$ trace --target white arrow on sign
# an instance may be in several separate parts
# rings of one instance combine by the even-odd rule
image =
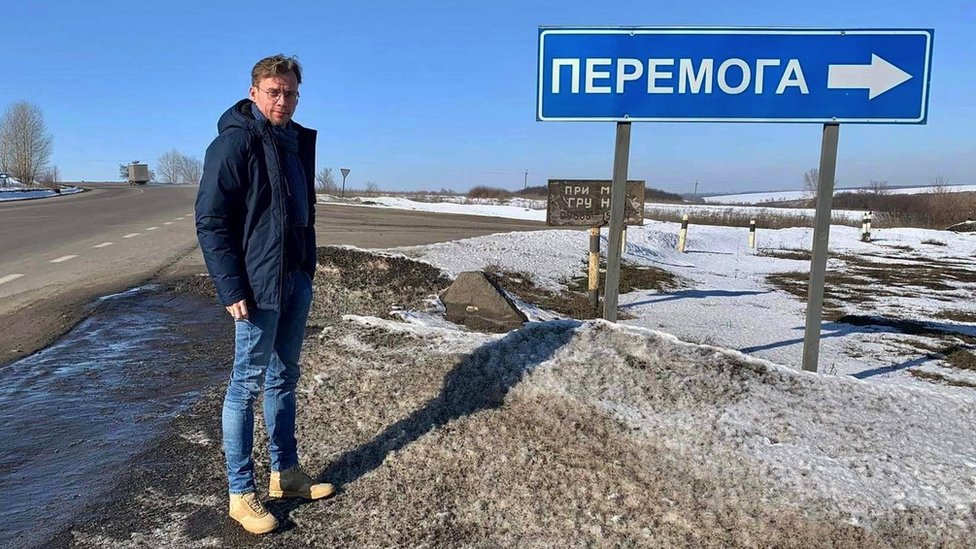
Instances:
[[[870,100],[909,80],[912,76],[894,65],[873,53],[870,65],[829,65],[828,80],[828,89],[869,89],[869,100]]]

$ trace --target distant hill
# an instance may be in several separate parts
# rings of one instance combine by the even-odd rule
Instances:
[[[805,192],[800,190],[792,190],[788,191],[772,191],[715,195],[699,195],[708,203],[745,204],[759,204],[771,202],[792,201],[809,198]],[[920,194],[931,193],[942,188],[951,192],[971,192],[976,191],[976,185],[948,185],[946,186],[917,186],[887,187],[887,194]],[[845,188],[835,189],[834,196],[845,193],[872,192],[868,187],[859,187],[857,188]]]

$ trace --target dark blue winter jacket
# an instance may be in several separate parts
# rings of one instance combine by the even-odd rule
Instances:
[[[288,271],[300,269],[314,277],[316,260],[314,224],[314,163],[316,132],[297,125],[299,136],[298,155],[304,169],[307,186],[308,222],[306,227],[294,227],[287,213],[290,190],[284,178],[283,154],[276,144],[267,123],[256,121],[251,111],[251,100],[244,99],[222,114],[218,122],[218,136],[207,149],[203,174],[196,200],[195,216],[198,240],[208,269],[216,287],[219,302],[226,307],[245,298],[250,306],[270,310],[279,310],[283,275]]]

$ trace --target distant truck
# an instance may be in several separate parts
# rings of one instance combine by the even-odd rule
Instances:
[[[129,185],[145,185],[150,180],[150,176],[148,164],[138,163],[132,163],[128,165],[128,181]]]

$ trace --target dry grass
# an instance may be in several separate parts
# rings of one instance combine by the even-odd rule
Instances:
[[[918,257],[903,257],[900,263],[872,261],[872,257],[884,258],[884,255],[866,254],[859,255],[843,254],[830,254],[830,260],[841,265],[827,270],[825,289],[825,310],[841,308],[845,304],[871,304],[883,297],[900,297],[927,292],[930,299],[952,301],[957,298],[944,296],[945,292],[957,289],[956,283],[976,283],[976,271],[955,263],[943,262],[933,262],[930,258]],[[808,295],[809,273],[800,271],[768,274],[765,280],[776,287],[805,301]],[[809,261],[809,252],[804,250],[761,250],[760,255],[789,259]]]
[[[669,271],[655,267],[635,265],[627,262],[622,262],[620,273],[619,289],[620,293],[626,293],[643,290],[667,291],[679,287],[678,278]],[[583,276],[575,278],[570,282],[569,287],[572,291],[583,292],[588,292],[588,276],[585,272]],[[603,261],[600,268],[598,288],[602,296],[605,290],[606,265]]]
[[[976,270],[972,270],[966,265],[951,261],[941,262],[922,257],[904,256],[895,264],[886,255],[876,254],[831,254],[833,268],[827,271],[823,309],[824,320],[855,326],[873,326],[931,340],[931,344],[915,340],[906,341],[908,345],[922,352],[922,356],[939,361],[951,368],[976,371],[976,355],[972,352],[976,339],[966,333],[966,328],[939,323],[847,313],[852,310],[870,310],[879,299],[910,296],[954,302],[957,298],[945,294],[957,289],[959,283],[970,284],[976,283]],[[809,273],[796,271],[766,275],[767,282],[803,301],[808,299]],[[976,313],[957,309],[946,309],[933,315],[937,319],[963,323],[976,323]],[[802,250],[763,250],[759,254],[774,257],[809,261],[809,252]],[[889,259],[883,263],[874,261],[874,257]]]
[[[485,274],[496,284],[524,301],[575,319],[589,319],[602,317],[603,311],[602,303],[595,309],[590,306],[588,295],[588,281],[586,273],[570,281],[566,291],[556,292],[538,286],[530,273],[505,271],[493,264],[485,268]],[[623,261],[621,267],[619,291],[623,293],[642,290],[664,291],[678,287],[678,279],[668,271],[653,267],[638,266]],[[606,271],[601,269],[600,275],[599,294],[604,295]],[[633,318],[629,314],[619,311],[617,317],[622,319]]]
[[[783,249],[759,248],[756,255],[764,257],[771,257],[781,259],[806,261],[807,262],[811,261],[812,255],[812,251],[801,249]]]
[[[537,285],[531,273],[507,271],[495,265],[490,265],[485,268],[484,273],[493,283],[522,300],[548,310],[554,311],[562,315],[577,319],[590,319],[602,317],[602,308],[591,308],[587,294],[571,291],[555,292]],[[630,318],[628,315],[622,318]]]
[[[353,249],[336,247],[319,247],[318,252],[318,266],[313,283],[316,298],[312,305],[308,322],[311,328],[318,328],[338,322],[344,314],[367,314],[385,318],[392,309],[399,308],[424,309],[424,299],[445,289],[451,284],[451,279],[434,266],[400,257],[387,256]]]
[[[913,368],[908,370],[909,374],[917,378],[932,382],[950,386],[976,388],[976,384],[961,380],[948,378],[942,375],[932,372]]]
[[[943,319],[956,322],[971,323],[976,324],[976,312],[953,309],[946,309],[933,314],[935,318]]]
[[[849,192],[837,194],[832,201],[832,210],[857,210],[874,212],[873,228],[910,227],[941,229],[976,217],[976,192],[954,192],[949,187],[933,188],[933,192],[917,194],[889,194],[865,192]],[[788,209],[797,208],[811,208],[815,206],[811,199],[794,201],[757,204],[764,207]],[[859,227],[860,221],[852,220],[841,224]]]
[[[941,351],[941,353],[944,357],[945,362],[954,368],[973,371],[976,371],[976,355],[974,355],[969,345],[962,345],[954,344]]]
[[[494,199],[508,199],[513,197],[513,193],[505,189],[485,186],[476,186],[469,190],[467,194],[467,198]]]
[[[865,285],[865,278],[842,272],[828,271],[826,275],[823,308],[823,319],[832,321],[838,319],[844,314],[845,306],[853,303],[864,304],[871,304],[876,297],[859,290]],[[809,296],[809,273],[796,271],[768,274],[765,280],[775,287],[792,295],[803,301],[807,300]]]
[[[780,215],[771,211],[761,214],[745,213],[731,206],[725,209],[707,212],[698,211],[690,216],[689,223],[695,225],[723,226],[748,228],[752,220],[756,221],[757,229],[780,229],[796,227],[814,227],[814,217],[795,213],[785,213]],[[670,210],[646,209],[643,218],[659,221],[681,223],[683,213],[676,209]],[[860,226],[860,221],[853,221],[839,214],[834,214],[831,221],[832,225]]]
[[[884,245],[884,247],[905,252],[910,252],[914,251],[914,248],[910,246],[906,245]]]

